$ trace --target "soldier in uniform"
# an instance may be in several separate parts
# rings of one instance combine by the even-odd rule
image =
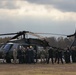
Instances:
[[[48,50],[49,57],[48,55],[47,64],[49,64],[49,63],[50,57],[53,65],[54,63],[54,51],[52,47]]]
[[[18,54],[19,64],[23,63],[22,62],[22,49],[20,45],[18,52]]]
[[[72,53],[71,51],[72,58],[72,62],[75,63],[76,61],[76,52],[75,47],[72,47],[71,49]]]
[[[29,64],[34,63],[34,56],[33,47],[31,46],[29,47],[27,47],[27,60]]]
[[[22,63],[25,63],[25,51],[26,49],[22,46],[21,55],[22,53],[21,57],[22,59]]]
[[[69,48],[66,48],[64,54],[65,61],[66,63],[70,63],[70,52]]]
[[[25,62],[26,64],[29,63],[29,47],[26,48],[25,57]]]
[[[17,62],[17,49],[14,49],[13,52],[13,58],[15,65]]]
[[[59,64],[60,59],[62,64],[63,64],[62,55],[62,50],[58,50],[57,48],[55,55],[55,64],[57,62]]]
[[[46,59],[45,61],[46,54],[44,48],[41,52],[40,50],[40,55],[41,63],[45,63]]]
[[[30,57],[31,63],[34,63],[34,54],[35,56],[34,50],[32,46],[30,46]]]

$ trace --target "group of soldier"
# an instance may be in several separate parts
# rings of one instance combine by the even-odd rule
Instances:
[[[19,46],[21,47],[17,50],[15,48],[13,51],[13,57],[14,63],[17,63],[17,57],[19,60],[19,64],[20,64],[27,63],[25,64],[30,63],[28,64],[34,63],[34,52],[35,54],[33,47],[31,46],[26,48],[24,47]]]
[[[57,63],[57,64],[62,63],[62,64],[67,63],[76,63],[76,47],[73,47],[69,49],[68,47],[63,50],[61,49],[55,49],[51,47],[48,49],[47,55],[48,54],[46,58],[46,63],[49,64],[51,58],[51,62],[52,64]]]
[[[13,50],[13,63],[18,63],[17,60],[19,61],[19,64],[27,63],[25,64],[37,63],[39,59],[41,63],[45,63],[49,64],[51,61],[52,64],[57,63],[57,64],[62,63],[62,64],[67,63],[75,63],[76,61],[76,48],[74,47],[70,48],[72,49],[66,48],[64,50],[60,49],[55,49],[51,47],[47,48],[48,49],[44,48],[40,51],[37,52],[32,46],[26,47],[20,46],[18,50],[16,49]],[[8,59],[7,61],[9,61]]]

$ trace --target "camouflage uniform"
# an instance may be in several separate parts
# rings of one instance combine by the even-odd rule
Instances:
[[[46,54],[45,50],[42,50],[40,53],[40,55],[41,63],[45,63],[45,60]]]
[[[21,54],[22,54],[21,57],[22,61],[20,62],[25,63],[25,50],[27,49],[23,48],[22,47]]]
[[[14,63],[18,62],[17,61],[17,50],[15,48],[13,51],[13,55]]]

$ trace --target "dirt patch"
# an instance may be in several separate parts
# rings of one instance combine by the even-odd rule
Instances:
[[[0,64],[0,75],[26,75],[24,74],[29,75],[69,75],[67,74],[72,75],[76,75],[76,64],[62,64],[64,65],[60,64],[53,64],[55,65],[49,64]]]

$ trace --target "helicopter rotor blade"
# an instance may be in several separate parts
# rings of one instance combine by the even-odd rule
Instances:
[[[37,37],[41,39],[45,38],[44,37],[35,33],[31,32],[29,32],[29,34]]]
[[[12,33],[0,34],[0,36],[7,35],[11,35],[20,34],[18,36],[23,34],[26,33],[35,34],[35,36],[40,36],[37,34],[41,34],[52,35],[57,35],[66,36],[68,36],[64,34],[60,34],[50,33],[35,33],[27,31],[21,31],[17,33]]]
[[[14,35],[18,33],[7,33],[5,34],[0,34],[0,36],[10,35]]]
[[[17,33],[18,34],[10,39],[14,39],[20,37],[18,36],[25,35],[27,33],[29,33],[29,31],[21,31]]]
[[[57,35],[64,36],[68,36],[64,34],[60,34],[48,33],[37,33],[35,34],[40,34],[51,35]]]
[[[74,34],[70,35],[66,36],[68,37],[71,37],[76,35]]]
[[[26,33],[29,33],[29,34],[38,37],[38,38],[43,39],[44,37],[38,34],[45,34],[45,35],[60,35],[60,36],[66,36],[69,37],[74,35],[54,34],[54,33],[33,33],[33,32],[29,32],[29,31],[21,31],[16,33],[6,33],[6,34],[0,34],[0,36],[4,36],[4,35],[15,35],[14,37],[12,37],[11,39],[14,39],[22,35],[25,35]],[[16,34],[16,35],[15,34]]]

